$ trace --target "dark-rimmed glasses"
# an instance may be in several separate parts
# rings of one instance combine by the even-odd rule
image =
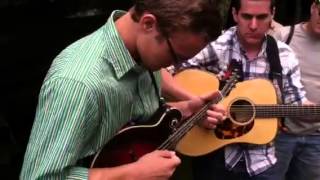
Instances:
[[[318,16],[320,16],[320,0],[316,0],[314,1],[317,7],[318,12]]]
[[[179,59],[173,48],[173,47],[169,39],[170,38],[166,38],[166,39],[169,49],[170,52],[172,57],[173,57],[173,60],[175,64],[178,64],[180,60]]]

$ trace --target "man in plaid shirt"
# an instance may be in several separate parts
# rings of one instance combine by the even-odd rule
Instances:
[[[184,63],[180,63],[167,69],[162,71],[163,79],[163,90],[165,94],[169,94],[179,99],[196,98],[175,85],[171,75],[187,68],[196,68],[212,72],[216,74],[220,74],[228,69],[230,61],[234,60],[242,66],[243,76],[244,80],[259,78],[269,79],[270,68],[270,64],[267,58],[266,47],[266,34],[270,27],[274,13],[274,0],[235,0],[232,13],[234,19],[237,25],[225,31],[217,40],[210,43],[199,53],[196,56]],[[283,173],[274,168],[277,160],[273,143],[263,145],[243,144],[235,144],[229,145],[206,156],[196,158],[194,162],[194,180],[228,179],[232,180],[236,179],[255,180],[282,180]],[[273,82],[278,94],[283,100],[285,104],[300,104],[308,102],[305,96],[305,92],[300,81],[300,73],[298,65],[298,60],[290,48],[285,44],[277,41],[280,61],[282,68],[282,88],[279,88],[278,80],[274,78]],[[205,119],[202,124],[205,128],[209,128],[213,129],[218,122],[216,119]]]
[[[283,124],[285,128],[278,134],[276,140],[275,138],[276,153],[278,160],[276,166],[285,170],[288,169],[286,174],[288,180],[320,180],[320,123],[319,116],[311,116],[310,114],[307,116],[315,121],[297,121],[289,119],[286,119]],[[320,104],[320,95],[319,97],[320,83],[319,81],[320,75],[319,69],[320,63],[319,59],[320,55],[320,0],[308,0],[309,5],[310,15],[308,20],[291,26],[286,26],[280,29],[273,35],[281,41],[286,42],[293,50],[296,54],[299,60],[299,64],[301,71],[301,79],[306,91],[306,98],[316,104]],[[289,35],[292,30],[291,39]]]

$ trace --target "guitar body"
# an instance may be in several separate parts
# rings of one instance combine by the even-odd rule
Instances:
[[[189,92],[195,95],[202,95],[214,92],[218,90],[219,86],[219,81],[216,77],[215,74],[208,72],[195,69],[187,69],[175,75],[174,78],[175,82],[184,89]]]
[[[277,96],[273,85],[270,81],[262,79],[255,79],[237,83],[235,88],[231,91],[229,95],[223,99],[220,103],[226,107],[228,112],[228,118],[223,124],[218,126],[215,130],[208,130],[196,125],[180,140],[177,146],[177,151],[185,155],[192,156],[198,156],[207,154],[229,144],[238,143],[265,144],[273,140],[277,132],[277,127],[278,123],[277,118],[255,118],[255,113],[254,104],[277,104]],[[212,74],[206,73],[204,80],[203,79],[203,72],[197,77],[199,71],[195,70],[186,76],[175,78],[175,81],[178,83],[188,91],[197,95],[201,95],[218,90],[219,84],[217,81],[207,79],[216,79]],[[235,105],[244,103],[252,105],[250,114],[238,114],[232,113],[230,108]],[[217,84],[212,85],[210,83],[212,82]],[[189,77],[193,77],[191,81]]]
[[[165,107],[162,107],[154,114],[148,122],[148,124],[144,124],[132,126],[128,126],[119,131],[104,147],[101,151],[96,154],[91,164],[91,168],[106,167],[112,167],[134,162],[142,156],[157,149],[170,135],[179,124],[181,118],[181,114],[178,110]]]

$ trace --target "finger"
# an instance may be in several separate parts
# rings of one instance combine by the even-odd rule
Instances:
[[[208,123],[208,129],[214,129],[218,126],[216,124],[212,123]]]
[[[210,128],[216,128],[217,125],[221,123],[221,121],[215,118],[209,117],[208,116],[207,121],[208,123]]]
[[[214,122],[210,120],[214,120],[219,121],[216,123],[221,122],[225,119],[225,115],[222,113],[215,111],[208,110],[207,113],[207,117],[210,122]]]
[[[201,96],[201,100],[202,99],[206,101],[210,101],[216,97],[220,96],[220,92],[219,91],[215,91],[217,92],[214,92]]]
[[[208,129],[212,129],[216,128],[217,122],[218,124],[218,120],[214,118],[207,117],[207,118],[203,120],[201,124],[203,127]]]
[[[200,98],[202,97],[196,97],[198,98],[194,98],[190,100],[189,99],[188,105],[190,109],[195,110],[200,108],[204,103],[203,99]]]
[[[173,158],[171,157],[176,156],[175,152],[174,151],[164,150],[160,150],[159,153],[160,156],[164,158]]]
[[[206,123],[209,124],[217,125],[220,121],[216,118],[214,117],[210,117],[208,116],[206,120]]]
[[[172,156],[176,156],[176,152],[174,151],[169,151],[171,155]]]
[[[171,159],[172,161],[171,160],[173,167],[174,167],[180,164],[181,162],[180,158],[177,156],[175,151],[171,151],[165,150],[161,152],[161,155],[164,155],[160,157],[162,157],[167,159]]]
[[[172,154],[173,165],[174,167],[178,166],[181,162],[181,160],[175,153],[173,156]]]
[[[221,104],[216,104],[214,105],[210,108],[211,110],[219,112],[223,114],[224,116],[226,114],[226,110],[224,106]]]

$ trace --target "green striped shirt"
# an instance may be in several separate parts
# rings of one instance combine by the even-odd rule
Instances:
[[[41,88],[35,120],[24,159],[22,170],[20,175],[20,179],[88,179],[88,168],[76,166],[79,160],[95,153],[126,123],[130,120],[145,120],[158,108],[158,100],[148,71],[135,63],[117,32],[114,21],[126,12],[114,11],[105,25],[93,33],[79,40],[68,47],[55,58]],[[155,73],[158,85],[160,81],[159,72]]]

